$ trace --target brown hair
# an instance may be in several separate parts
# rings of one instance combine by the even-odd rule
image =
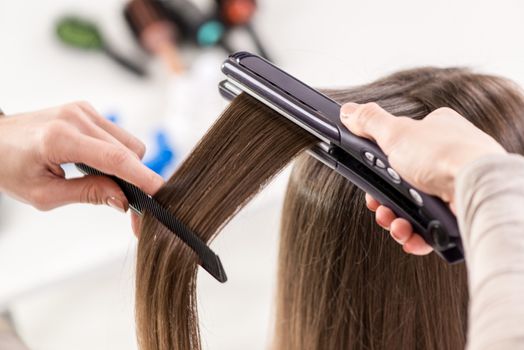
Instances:
[[[464,265],[448,266],[433,254],[423,258],[408,256],[374,223],[373,216],[364,208],[362,193],[336,173],[309,157],[302,157],[293,172],[284,206],[279,264],[279,276],[275,348],[284,349],[462,348],[465,340],[467,297]],[[155,196],[205,241],[210,241],[237,211],[274,175],[296,155],[316,142],[310,135],[250,97],[241,96],[234,101],[169,181]],[[419,118],[439,107],[452,107],[500,141],[510,151],[522,153],[524,142],[519,132],[524,126],[520,114],[524,109],[523,97],[504,79],[470,73],[464,70],[427,68],[398,73],[368,85],[348,90],[327,92],[338,101],[377,102],[392,113]],[[138,250],[136,285],[136,310],[138,340],[141,350],[200,349],[196,303],[196,256],[148,214],[144,216]]]
[[[279,276],[274,350],[346,349],[464,349],[466,340],[468,292],[465,264],[449,265],[434,254],[421,257],[406,254],[374,220],[374,216],[365,207],[363,193],[345,179],[312,157],[302,156],[296,163],[289,182],[283,212],[279,261]],[[463,69],[446,69],[424,68],[399,72],[369,85],[342,91],[334,91],[329,94],[341,102],[375,102],[394,114],[420,119],[439,107],[451,107],[492,136],[511,152],[524,153],[524,97],[512,83],[502,78],[472,73]]]
[[[315,138],[292,123],[246,95],[240,95],[233,102],[168,182],[155,196],[158,201],[165,204],[176,216],[205,241],[210,241],[235,213],[274,175],[290,161],[295,155],[315,142]],[[136,311],[139,346],[144,350],[200,349],[196,303],[196,283],[197,259],[187,247],[150,216],[146,215],[143,220],[138,250],[136,285]]]

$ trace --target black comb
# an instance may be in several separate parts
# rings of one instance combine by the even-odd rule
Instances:
[[[75,165],[83,174],[90,175],[108,176],[119,185],[128,200],[130,208],[139,214],[141,214],[146,210],[150,212],[156,219],[177,236],[189,247],[196,253],[200,260],[200,265],[217,280],[222,283],[227,282],[227,277],[224,269],[219,257],[197,236],[190,230],[171,213],[153,198],[135,186],[115,176],[109,175],[82,163],[76,163]]]

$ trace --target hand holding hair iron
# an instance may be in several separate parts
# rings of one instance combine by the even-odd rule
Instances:
[[[401,178],[395,170],[391,168],[385,155],[373,141],[353,135],[340,121],[340,105],[336,102],[283,71],[266,60],[247,52],[239,52],[232,55],[223,63],[222,70],[228,79],[219,83],[219,89],[224,98],[231,99],[244,91],[319,138],[319,143],[309,151],[311,155],[336,171],[362,189],[393,210],[395,214],[410,221],[415,231],[421,234],[425,241],[432,246],[437,254],[450,263],[462,261],[464,257],[462,244],[456,219],[446,204],[436,197],[428,195],[416,189]]]
[[[200,260],[199,264],[216,279],[222,283],[227,282],[227,277],[219,257],[197,236],[191,231],[171,213],[157,202],[154,198],[142,191],[137,187],[117,177],[108,175],[84,164],[78,163],[74,165],[83,173],[87,175],[95,175],[108,176],[118,184],[124,193],[129,202],[130,208],[140,215],[146,210],[150,212],[153,216],[167,228],[175,234],[188,246],[196,253]]]

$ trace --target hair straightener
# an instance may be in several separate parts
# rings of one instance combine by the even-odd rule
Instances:
[[[314,157],[340,174],[360,188],[370,194],[381,203],[392,209],[397,216],[405,218],[412,224],[414,231],[422,235],[425,241],[432,246],[437,254],[450,263],[460,262],[464,259],[463,248],[456,219],[446,204],[437,197],[426,194],[415,188],[401,178],[397,172],[389,165],[387,157],[376,144],[369,140],[352,134],[340,121],[340,104],[288,74],[263,58],[247,52],[239,52],[229,56],[222,65],[222,71],[228,78],[219,84],[219,91],[226,99],[232,99],[243,92],[248,94],[319,138],[319,143],[308,151]]]

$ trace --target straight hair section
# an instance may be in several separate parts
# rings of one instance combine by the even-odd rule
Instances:
[[[209,242],[232,217],[276,174],[299,153],[315,143],[316,139],[304,130],[247,95],[240,95],[230,105],[176,172],[154,197],[164,205],[204,241]],[[199,333],[196,297],[197,257],[172,233],[168,231],[150,215],[146,214],[143,219],[139,239],[136,282],[136,318],[138,342],[141,350],[192,350],[201,348]]]

